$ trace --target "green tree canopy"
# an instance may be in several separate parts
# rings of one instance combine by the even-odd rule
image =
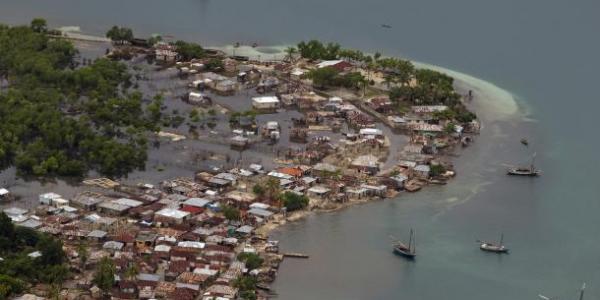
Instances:
[[[192,59],[196,59],[204,57],[205,52],[203,48],[198,44],[194,43],[190,43],[180,40],[178,40],[175,44],[177,51],[180,56],[182,60],[188,61]]]
[[[287,211],[292,211],[302,209],[308,206],[309,202],[309,200],[307,196],[303,195],[300,195],[289,191],[282,194],[281,199],[282,197],[283,206],[286,207]]]
[[[123,44],[127,42],[131,42],[134,38],[133,31],[129,28],[125,27],[113,26],[107,31],[106,36],[106,37],[110,39],[114,42],[121,44]]]
[[[83,176],[90,168],[109,176],[123,176],[135,169],[143,169],[146,158],[146,133],[157,129],[156,115],[160,116],[160,107],[154,112],[143,108],[142,94],[130,90],[131,78],[125,65],[105,59],[99,59],[87,66],[75,69],[70,69],[77,51],[69,41],[58,39],[51,39],[29,27],[20,26],[14,27],[0,26],[0,79],[8,80],[9,85],[0,96],[0,171],[11,166],[16,166],[19,174],[39,176]]]
[[[31,21],[30,26],[30,28],[34,31],[39,33],[43,33],[47,32],[47,22],[45,19],[41,18],[35,18]]]
[[[93,278],[93,283],[99,287],[104,293],[108,293],[115,284],[115,268],[114,264],[110,258],[105,257],[98,263],[96,271]]]
[[[264,259],[259,256],[259,255],[255,253],[251,253],[243,252],[238,255],[238,260],[243,261],[246,265],[246,267],[250,270],[256,269],[262,266]]]

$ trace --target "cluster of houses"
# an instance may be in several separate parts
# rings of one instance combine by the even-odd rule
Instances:
[[[174,178],[155,185],[147,184],[125,188],[114,184],[102,192],[85,191],[70,199],[51,192],[39,195],[39,205],[31,210],[14,207],[4,208],[5,212],[16,224],[60,237],[64,242],[73,269],[81,268],[81,275],[71,284],[81,290],[99,293],[92,281],[93,267],[104,257],[110,258],[116,267],[118,277],[110,293],[114,299],[197,299],[214,300],[236,299],[240,293],[236,280],[242,276],[254,276],[262,285],[273,281],[282,255],[278,254],[277,242],[256,233],[263,226],[284,220],[289,214],[277,197],[267,197],[255,192],[254,187],[275,180],[278,193],[289,192],[310,198],[309,209],[322,208],[353,201],[392,196],[401,190],[414,191],[429,183],[443,183],[454,174],[452,166],[437,157],[438,151],[460,139],[463,133],[471,129],[438,118],[448,107],[442,105],[416,106],[400,116],[387,96],[380,96],[358,101],[347,101],[339,97],[316,93],[302,83],[307,69],[289,64],[274,65],[268,73],[257,64],[241,63],[226,57],[223,61],[223,72],[217,73],[205,70],[206,61],[198,60],[177,64],[179,71],[191,77],[189,85],[192,89],[185,99],[195,105],[212,105],[211,99],[203,92],[208,89],[219,95],[231,95],[250,85],[261,95],[250,98],[252,108],[258,112],[273,113],[282,108],[294,107],[304,115],[293,121],[289,136],[291,141],[306,144],[302,149],[289,149],[285,154],[290,163],[267,171],[257,163],[225,170],[209,170],[197,173],[194,178]],[[250,145],[249,132],[258,133],[272,140],[278,140],[281,128],[277,122],[268,122],[260,128],[251,117],[240,116],[232,127],[231,147],[245,149]],[[392,170],[382,170],[382,159],[388,156],[389,141],[381,129],[376,128],[377,120],[408,134],[410,139]],[[174,45],[159,43],[153,47],[156,59],[167,62],[176,62],[178,58]],[[256,253],[266,261],[260,268],[251,270],[238,258],[240,253]],[[352,69],[353,65],[346,60],[316,62],[311,68],[330,67],[342,72]],[[77,248],[83,241],[90,247],[90,257],[86,266],[79,266]],[[339,132],[343,123],[348,130],[339,141],[333,142],[328,136],[308,134],[317,131]],[[225,213],[233,208],[239,213],[239,218],[228,218]],[[10,198],[10,192],[6,189],[0,189],[0,199]],[[133,266],[139,270],[135,273],[125,272]]]
[[[106,185],[103,191],[84,191],[70,198],[51,192],[39,195],[38,205],[31,210],[15,207],[4,208],[5,212],[15,224],[57,236],[62,240],[72,268],[79,270],[80,275],[65,285],[77,290],[92,291],[92,295],[100,297],[101,293],[92,282],[93,271],[102,258],[109,257],[116,266],[117,280],[110,293],[115,299],[236,299],[239,291],[235,283],[240,276],[255,276],[259,282],[267,284],[273,280],[282,257],[278,252],[277,242],[256,234],[256,229],[286,217],[287,213],[277,201],[260,197],[252,192],[254,185],[263,184],[271,178],[276,180],[279,192],[289,192],[307,196],[311,203],[339,203],[372,197],[385,197],[392,191],[402,189],[406,178],[396,175],[383,178],[373,177],[366,180],[359,173],[375,174],[378,169],[378,157],[365,155],[352,160],[351,168],[355,168],[357,175],[348,175],[338,166],[323,162],[312,165],[296,165],[276,168],[268,171],[256,164],[224,171],[200,172],[193,178],[177,178],[161,182],[157,185],[145,184],[136,186]],[[250,270],[236,257],[245,252],[257,253],[267,262],[260,269]],[[80,266],[77,248],[82,242],[89,246],[90,256],[85,266]],[[224,213],[225,207],[239,210],[240,219],[227,219]],[[382,132],[375,130],[362,130],[363,137],[380,136]],[[132,275],[127,270],[135,265],[138,272]]]

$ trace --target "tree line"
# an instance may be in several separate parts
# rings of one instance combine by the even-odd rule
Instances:
[[[397,104],[399,108],[405,103],[412,105],[447,105],[451,115],[461,122],[468,122],[476,118],[475,114],[467,110],[460,100],[462,96],[456,92],[453,85],[454,79],[446,74],[430,69],[416,68],[410,61],[392,57],[382,57],[381,53],[377,52],[372,55],[366,54],[358,50],[342,48],[338,43],[323,43],[317,40],[299,42],[296,47],[290,47],[286,49],[287,59],[292,60],[296,54],[305,59],[314,60],[332,60],[341,59],[352,63],[357,66],[366,69],[367,77],[358,72],[353,72],[341,74],[337,70],[327,67],[311,71],[307,76],[312,79],[315,85],[322,88],[331,87],[364,88],[368,84],[373,85],[374,83],[370,77],[371,73],[375,71],[381,72],[391,100]]]
[[[84,67],[75,67],[74,59],[78,52],[70,42],[63,39],[57,39],[47,36],[38,21],[30,27],[0,25],[0,79],[4,84],[0,99],[0,170],[14,165],[21,175],[46,176],[83,176],[91,169],[108,176],[122,176],[136,169],[143,169],[145,165],[147,143],[146,136],[149,131],[157,130],[156,113],[149,110],[142,105],[142,95],[132,89],[131,77],[125,64],[101,58]]]
[[[7,299],[12,295],[18,294],[25,290],[29,284],[42,283],[54,285],[61,285],[69,276],[69,271],[66,261],[66,256],[62,248],[62,242],[54,237],[40,233],[32,229],[20,226],[15,226],[10,219],[4,212],[0,212],[0,255],[4,259],[0,261],[0,299]],[[39,251],[40,256],[30,256],[30,254]]]

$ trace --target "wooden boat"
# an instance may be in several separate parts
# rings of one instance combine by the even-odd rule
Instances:
[[[414,236],[414,232],[411,228],[410,233],[409,243],[408,246],[401,242],[396,242],[394,246],[394,253],[409,259],[414,259],[416,256],[416,246]]]
[[[503,243],[503,234],[501,234],[500,242],[496,243],[483,241],[478,241],[480,244],[480,249],[483,251],[497,253],[508,253],[509,249],[504,246]]]
[[[536,154],[534,152],[530,166],[526,166],[514,167],[509,168],[507,172],[508,175],[519,176],[525,176],[536,177],[540,175],[541,175],[541,170],[536,169],[535,165],[534,163]]]

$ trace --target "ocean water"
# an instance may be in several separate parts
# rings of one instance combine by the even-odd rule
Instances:
[[[333,213],[319,214],[283,227],[273,234],[282,242],[282,248],[311,254],[309,260],[285,260],[274,285],[280,299],[534,299],[539,293],[573,300],[582,281],[588,283],[586,298],[600,298],[600,207],[597,171],[600,167],[597,117],[600,106],[597,94],[600,45],[598,37],[600,2],[591,0],[562,1],[425,0],[421,1],[389,0],[181,0],[177,1],[135,0],[120,1],[34,0],[0,0],[0,21],[13,24],[24,23],[37,16],[43,16],[54,26],[78,26],[83,33],[101,35],[113,24],[129,26],[141,35],[160,33],[216,46],[258,43],[265,55],[278,46],[312,38],[339,42],[345,46],[407,57],[417,61],[458,71],[454,75],[474,90],[477,97],[473,103],[484,122],[481,136],[455,160],[459,176],[447,186],[429,188],[417,194],[403,194],[396,199],[374,202]],[[405,238],[412,227],[416,231],[418,259],[408,262],[392,254],[389,235]],[[525,163],[533,152],[537,152],[537,163],[544,175],[538,179],[506,177],[505,164]],[[476,239],[496,239],[502,232],[512,254],[500,256],[483,253],[477,248]],[[531,145],[526,149],[518,141],[525,136]],[[392,28],[382,28],[380,24],[389,24]]]

